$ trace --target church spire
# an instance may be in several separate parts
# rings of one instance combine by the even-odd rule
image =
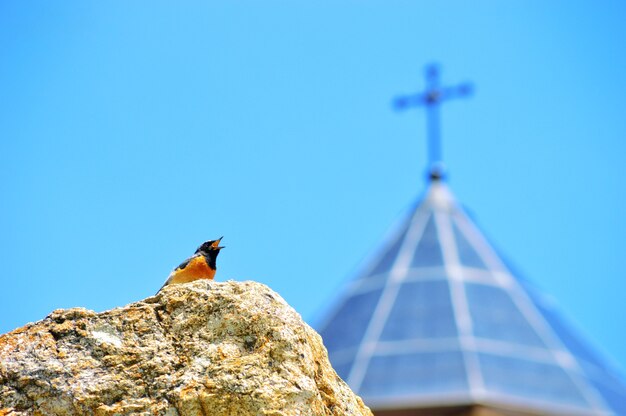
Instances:
[[[562,321],[552,302],[536,290],[528,280],[516,277],[441,179],[437,165],[441,160],[438,125],[438,105],[446,99],[467,95],[471,90],[468,84],[452,87],[440,87],[436,66],[427,70],[427,91],[396,99],[396,107],[425,106],[428,113],[430,181],[427,191],[378,251],[339,295],[335,304],[318,327],[335,370],[378,416],[417,415],[517,415],[626,416],[626,385],[617,371],[603,361],[601,356]]]
[[[469,96],[472,93],[473,87],[471,83],[463,83],[455,86],[447,87],[440,85],[439,74],[439,68],[436,64],[432,64],[427,67],[425,72],[427,85],[425,91],[414,94],[397,97],[394,101],[394,107],[398,110],[403,110],[409,107],[425,106],[427,115],[428,141],[428,173],[430,180],[438,180],[442,178],[445,173],[442,158],[441,147],[439,115],[439,107],[442,102],[453,98]]]

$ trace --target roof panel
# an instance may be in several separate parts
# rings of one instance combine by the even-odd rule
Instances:
[[[406,234],[406,230],[401,233],[397,235],[395,241],[384,251],[375,267],[366,275],[372,276],[384,273],[388,273],[392,268],[396,258],[404,240]]]
[[[540,311],[544,317],[565,347],[580,360],[581,359],[596,366],[602,367],[603,366],[596,352],[580,337],[576,336],[576,332],[566,324],[555,309],[551,308],[542,300],[540,295],[527,285],[525,287],[535,305]]]
[[[453,230],[456,243],[460,263],[465,266],[475,268],[487,270],[488,268],[477,251],[468,241],[455,223],[453,223]]]
[[[457,337],[457,330],[450,295],[449,283],[442,279],[441,281],[426,281],[406,282],[401,287],[381,336],[381,340],[387,341]]]
[[[452,391],[462,391],[468,388],[462,354],[460,350],[448,351],[409,354],[376,356],[371,359],[367,372],[358,393],[366,397],[404,396],[411,395],[419,396],[431,393],[438,393]]]
[[[535,400],[541,400],[560,405],[586,408],[590,409],[591,407],[577,386],[563,369],[555,365],[511,357],[505,357],[480,353],[479,360],[486,388],[490,391],[506,394],[520,396]]]
[[[339,308],[320,333],[326,346],[329,351],[339,351],[348,348],[356,348],[361,341],[366,330],[373,312],[380,297],[382,289],[352,295]]]
[[[351,369],[353,362],[351,359],[350,361],[337,364],[333,363],[333,367],[341,379],[345,381],[347,379]],[[332,356],[331,359],[332,361]]]
[[[626,415],[626,392],[623,384],[608,384],[592,380],[593,385],[607,405],[618,415]]]
[[[443,258],[439,238],[435,221],[433,215],[431,215],[426,225],[421,237],[415,250],[411,265],[413,267],[424,267],[443,266]]]
[[[514,303],[508,293],[501,288],[487,285],[472,283],[465,283],[468,304],[473,324],[473,329],[475,336],[490,339],[537,347],[546,347],[540,338]]]

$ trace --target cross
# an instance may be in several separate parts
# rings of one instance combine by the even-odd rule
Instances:
[[[429,176],[431,180],[441,179],[443,176],[443,169],[441,151],[439,117],[439,107],[442,102],[453,98],[469,96],[473,91],[473,86],[469,83],[465,83],[451,87],[444,87],[440,86],[439,77],[439,69],[437,65],[431,64],[426,69],[426,77],[427,87],[425,91],[420,93],[398,97],[394,101],[394,106],[396,110],[403,110],[409,107],[413,107],[422,106],[426,107],[427,116],[429,160]]]

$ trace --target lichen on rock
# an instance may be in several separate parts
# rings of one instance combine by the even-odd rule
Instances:
[[[100,313],[80,308],[57,310],[44,319],[0,336],[0,415],[127,415],[134,414],[157,415],[372,415],[369,410],[332,369],[321,339],[281,297],[264,285],[253,282],[197,282],[167,286],[157,295],[127,306]]]

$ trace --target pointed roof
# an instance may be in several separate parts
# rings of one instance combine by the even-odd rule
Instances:
[[[373,410],[465,405],[477,405],[552,415],[597,415],[626,414],[626,387],[619,377],[573,332],[564,324],[550,304],[527,283],[515,277],[456,201],[443,181],[433,179],[425,196],[364,272],[354,279],[319,329],[336,371]]]

